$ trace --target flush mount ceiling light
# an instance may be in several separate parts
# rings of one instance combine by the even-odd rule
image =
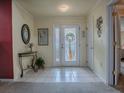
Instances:
[[[65,12],[69,10],[69,6],[65,4],[62,5],[61,6],[60,4],[59,9],[61,12]]]

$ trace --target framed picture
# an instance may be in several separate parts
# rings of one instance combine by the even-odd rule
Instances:
[[[38,31],[38,45],[47,46],[48,46],[48,28],[39,28]]]

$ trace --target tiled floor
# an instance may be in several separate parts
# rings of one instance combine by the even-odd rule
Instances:
[[[40,82],[38,83],[43,82],[102,82],[90,69],[85,67],[86,68],[82,68],[66,67],[60,67],[58,68],[47,68],[44,70],[40,70],[36,73],[32,71],[30,71],[24,75],[24,77],[17,80],[15,81],[30,82]]]

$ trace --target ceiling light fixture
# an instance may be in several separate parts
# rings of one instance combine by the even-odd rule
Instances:
[[[69,10],[69,6],[65,4],[59,6],[59,10],[62,12],[67,12],[65,11]]]

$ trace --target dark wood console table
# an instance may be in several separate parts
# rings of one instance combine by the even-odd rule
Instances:
[[[18,53],[19,59],[19,63],[21,71],[21,75],[20,76],[22,79],[23,75],[23,71],[28,69],[29,68],[25,69],[23,68],[22,59],[23,57],[27,57],[32,56],[33,57],[32,62],[30,68],[31,66],[31,70],[32,68],[35,72],[36,70],[35,62],[37,58],[37,51],[33,51],[31,52]]]

